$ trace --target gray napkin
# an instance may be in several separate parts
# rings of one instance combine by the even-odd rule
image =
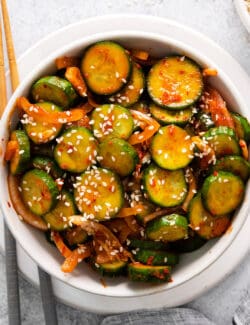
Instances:
[[[202,314],[195,310],[187,308],[160,308],[162,309],[144,310],[140,310],[133,312],[110,316],[104,318],[100,325],[164,325],[216,325]]]
[[[248,292],[247,292],[241,301],[241,303],[234,314],[233,321],[235,325],[249,325],[250,323],[250,296]]]

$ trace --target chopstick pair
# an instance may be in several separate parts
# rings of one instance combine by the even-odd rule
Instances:
[[[14,238],[8,228],[5,221],[4,223],[5,243],[6,275],[7,283],[8,308],[9,325],[17,325],[21,324],[20,299],[19,294],[18,271],[16,249],[16,243]],[[57,318],[55,301],[52,288],[51,279],[49,275],[38,267],[39,280],[40,284],[40,289],[45,319],[45,323],[49,325],[57,325]],[[19,83],[19,77],[11,31],[9,18],[6,0],[1,0],[2,16],[5,34],[6,45],[8,57],[11,81],[12,91],[14,92]],[[0,24],[0,119],[4,111],[7,103],[7,97],[5,73],[5,67],[3,46],[2,21]]]

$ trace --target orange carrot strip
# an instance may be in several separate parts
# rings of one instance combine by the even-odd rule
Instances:
[[[16,212],[20,218],[20,219],[25,221],[27,223],[40,230],[45,231],[48,229],[47,225],[41,217],[34,214],[29,210],[23,202],[23,201],[20,194],[19,187],[19,178],[16,176],[14,176],[9,173],[8,178],[8,184],[9,192],[12,204]]]
[[[182,209],[187,212],[189,205],[190,202],[194,196],[196,192],[197,188],[197,186],[195,178],[191,170],[189,168],[189,174],[188,178],[189,188],[188,193],[182,205]]]
[[[58,232],[52,231],[51,233],[51,237],[53,241],[54,241],[57,248],[60,252],[65,258],[69,257],[72,253],[72,251],[67,247],[65,243],[64,243],[62,238]]]
[[[133,145],[144,142],[150,138],[156,133],[160,126],[158,122],[157,122],[152,118],[147,115],[135,110],[130,110],[131,113],[133,117],[141,122],[145,122],[146,124],[145,128],[144,129],[141,133],[136,134],[132,134],[129,139],[129,143],[132,145]]]
[[[225,102],[221,96],[218,91],[208,86],[202,98],[203,100],[204,110],[210,113],[212,118],[216,126],[227,126],[233,129],[235,129],[234,121],[233,120],[230,113],[227,108]]]
[[[125,218],[126,217],[135,215],[142,211],[143,211],[143,205],[141,204],[139,204],[134,207],[126,207],[121,209],[118,214],[117,217],[121,218]]]
[[[69,256],[67,256],[64,262],[61,267],[61,270],[66,273],[68,273],[72,272],[79,263],[84,259],[90,256],[91,255],[91,251],[89,247],[85,245],[80,245],[80,246],[71,252]]]
[[[246,142],[242,139],[240,139],[239,144],[241,148],[243,157],[244,159],[248,160],[249,155],[248,148]]]
[[[79,120],[84,117],[86,113],[83,109],[79,108],[77,108],[61,112],[55,111],[57,112],[49,112],[45,111],[42,107],[39,106],[39,104],[31,104],[25,97],[21,97],[17,99],[16,106],[20,109],[24,110],[26,114],[27,114],[35,119],[35,121],[39,122],[54,123],[66,123],[73,122]]]
[[[74,88],[80,96],[85,97],[87,96],[87,87],[84,80],[83,79],[80,69],[77,67],[68,67],[66,70],[65,76],[68,81],[70,81]]]
[[[5,159],[6,161],[10,161],[14,156],[16,152],[18,149],[18,142],[14,140],[12,140],[8,142],[6,148],[5,155]]]
[[[58,70],[63,69],[68,67],[79,66],[80,62],[80,58],[76,57],[72,57],[62,56],[63,57],[58,57],[55,61],[56,67]]]
[[[209,76],[216,76],[218,75],[218,71],[215,69],[209,68],[205,68],[204,70],[203,68],[202,74],[204,77]]]
[[[133,49],[132,51],[131,49],[131,53],[132,55],[133,56],[138,59],[145,61],[148,59],[149,55],[148,51],[147,53],[146,51]]]

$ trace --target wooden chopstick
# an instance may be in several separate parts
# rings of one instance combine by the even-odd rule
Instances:
[[[0,90],[1,94],[0,103],[0,119],[2,115],[6,106],[7,100],[7,95],[6,86],[5,75],[4,56],[3,45],[2,28],[0,23]]]
[[[3,21],[5,33],[6,44],[8,56],[9,64],[11,78],[11,82],[13,93],[19,84],[19,77],[17,65],[15,56],[15,52],[13,43],[11,30],[10,23],[7,6],[6,1],[7,0],[1,0],[2,11]]]
[[[18,272],[17,265],[16,246],[15,241],[7,226],[5,225],[5,238],[6,260],[6,274],[7,280],[8,302],[9,325],[18,325],[21,323],[20,316],[20,305],[18,285]],[[44,313],[46,325],[55,325],[58,323],[56,309],[50,276],[48,274],[38,267],[38,271],[40,283],[40,289]],[[9,63],[11,81],[12,91],[14,92],[19,83],[19,77],[14,48],[6,0],[1,0],[1,4],[7,51]],[[5,108],[7,101],[6,84],[4,66],[4,58],[2,36],[1,32],[0,39],[0,83],[0,111],[1,116]]]

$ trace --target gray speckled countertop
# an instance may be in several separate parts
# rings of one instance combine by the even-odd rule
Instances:
[[[71,0],[24,0],[20,1],[14,0],[8,0],[9,11],[17,57],[21,55],[24,51],[49,33],[69,24],[85,18],[101,14],[120,13],[144,13],[173,19],[194,28],[210,37],[237,59],[246,71],[250,74],[250,36],[242,25],[234,7],[232,0],[132,0],[94,0],[90,1],[82,0],[75,1]],[[231,324],[232,314],[239,304],[246,289],[250,287],[250,255],[248,254],[244,260],[234,272],[219,285],[188,305],[202,312],[213,321],[220,325]],[[38,290],[21,277],[20,281],[21,291],[21,304],[23,324],[44,324],[40,295]],[[98,324],[99,317],[75,310],[58,302],[59,324]],[[4,258],[0,253],[0,325],[7,324],[7,313]]]

